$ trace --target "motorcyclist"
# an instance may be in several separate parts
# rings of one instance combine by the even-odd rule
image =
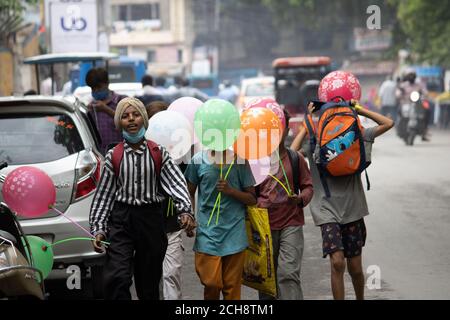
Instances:
[[[412,92],[416,91],[420,93],[422,97],[422,99],[428,95],[427,87],[421,82],[417,81],[417,76],[416,72],[413,68],[409,68],[404,71],[403,82],[399,85],[399,89],[397,92],[397,96],[400,101],[400,105],[409,104],[410,102],[410,97]],[[428,124],[430,115],[430,111],[427,109],[425,110],[424,129],[422,135],[422,141],[430,141],[428,134]]]

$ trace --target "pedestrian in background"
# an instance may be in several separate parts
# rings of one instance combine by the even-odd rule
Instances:
[[[398,102],[396,93],[397,91],[397,83],[393,80],[392,76],[388,76],[385,80],[380,87],[379,91],[379,95],[381,103],[381,114],[390,118],[396,121],[397,116],[398,112]]]
[[[181,97],[193,97],[198,99],[204,102],[209,99],[209,96],[198,89],[192,86],[190,80],[182,77],[180,80],[181,82],[180,81],[181,86],[179,90],[179,93]]]
[[[228,101],[233,104],[236,104],[237,99],[239,95],[239,90],[236,86],[232,85],[231,81],[227,80],[226,79],[223,83],[218,95],[218,98],[221,99]]]
[[[91,89],[91,94],[94,100],[88,105],[88,108],[95,120],[101,138],[100,153],[105,154],[112,145],[122,141],[122,135],[116,128],[114,121],[115,110],[119,102],[127,96],[117,94],[113,91],[109,90],[109,76],[107,71],[103,68],[91,68],[86,75],[86,83]]]
[[[141,96],[137,96],[138,99],[146,106],[152,102],[155,101],[161,101],[164,99],[163,98],[159,90],[158,90],[153,86],[154,84],[153,77],[150,75],[146,75],[142,77],[141,81],[143,89],[143,95]]]

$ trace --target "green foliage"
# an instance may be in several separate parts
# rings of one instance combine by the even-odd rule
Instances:
[[[0,0],[0,44],[7,42],[8,37],[19,29],[22,25],[23,20],[22,15],[25,9],[26,9],[25,4],[36,4],[38,0],[26,0],[22,1],[16,0]]]
[[[450,33],[450,0],[437,1],[417,0],[410,0],[406,1],[400,0],[389,0],[398,7],[397,15],[400,25],[406,35],[408,48],[416,54],[418,62],[428,62],[432,64],[437,64],[450,67],[450,43],[447,38]]]
[[[332,30],[338,28],[351,28],[354,26],[365,26],[367,15],[366,11],[368,6],[375,4],[380,6],[382,10],[382,14],[390,23],[394,6],[384,0],[341,0],[337,1],[323,0],[237,0],[237,2],[263,5],[270,9],[274,14],[275,20],[278,25],[283,26],[301,23],[306,29],[315,30]]]

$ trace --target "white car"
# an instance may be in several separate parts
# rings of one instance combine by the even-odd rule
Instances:
[[[0,191],[7,174],[18,167],[30,165],[45,171],[53,180],[56,191],[56,208],[89,231],[89,212],[100,175],[103,157],[98,150],[100,139],[92,119],[82,104],[73,97],[62,98],[37,96],[0,98],[0,162],[7,161],[8,167],[0,171]],[[103,255],[95,252],[90,241],[70,241],[53,247],[54,259],[53,269],[63,269],[73,264],[80,266],[83,274],[90,267],[94,291],[94,296],[101,297],[101,290]],[[85,237],[85,233],[66,218],[50,210],[46,215],[36,218],[20,218],[20,224],[26,234],[38,236],[51,243],[70,238]],[[0,201],[4,201],[1,192]]]
[[[241,109],[245,106],[245,104],[252,100],[256,98],[266,97],[275,98],[274,85],[274,77],[268,76],[270,77],[259,77],[243,79],[241,83],[240,97],[238,99],[238,108]]]
[[[130,97],[139,96],[143,95],[143,91],[142,84],[137,82],[132,82],[128,83],[110,83],[108,88],[118,94],[130,96]],[[90,103],[93,99],[91,95],[91,88],[88,86],[83,86],[75,89],[73,95],[86,105]]]

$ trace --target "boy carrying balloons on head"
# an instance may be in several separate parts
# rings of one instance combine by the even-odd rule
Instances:
[[[311,211],[315,224],[321,228],[323,241],[322,246],[324,258],[330,256],[332,293],[335,299],[344,299],[344,273],[347,265],[350,274],[357,299],[363,299],[365,282],[362,266],[362,249],[365,245],[366,235],[366,228],[364,219],[369,213],[360,173],[370,164],[371,150],[374,139],[392,128],[394,124],[392,120],[377,113],[368,110],[358,105],[357,101],[361,96],[361,89],[357,78],[352,74],[341,71],[335,71],[326,76],[321,82],[319,88],[319,97],[321,102],[310,103],[308,107],[309,113],[298,135],[292,143],[291,149],[299,150],[305,137],[309,135],[310,139],[305,148],[311,167],[311,171],[314,188],[314,196],[310,205]],[[373,128],[363,128],[359,121],[359,116],[367,117],[377,123]],[[312,123],[312,113],[319,115],[319,121]],[[336,124],[334,128],[329,126]]]
[[[118,103],[114,119],[116,127],[121,131],[124,141],[106,153],[105,163],[91,209],[90,218],[91,230],[96,239],[93,243],[96,252],[104,252],[101,242],[108,238],[110,244],[106,251],[106,261],[104,265],[104,287],[105,299],[131,300],[130,288],[133,274],[136,290],[139,299],[159,300],[159,284],[162,273],[162,266],[167,246],[167,237],[165,231],[161,204],[164,199],[164,193],[171,197],[180,216],[181,226],[190,233],[195,226],[189,194],[184,176],[165,148],[151,141],[146,141],[144,136],[148,125],[148,118],[146,110],[142,102],[135,98],[125,98]]]

